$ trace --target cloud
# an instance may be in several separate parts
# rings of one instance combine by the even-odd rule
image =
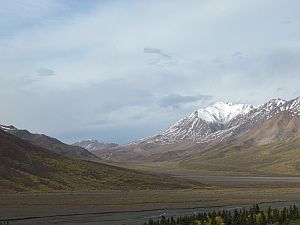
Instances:
[[[300,1],[291,1],[288,5],[282,1],[274,1],[245,0],[242,4],[237,0],[227,2],[190,0],[189,4],[182,1],[95,1],[90,1],[46,0],[42,1],[30,0],[3,1],[0,10],[0,100],[5,106],[0,113],[0,117],[3,122],[61,138],[65,141],[73,142],[77,139],[100,137],[107,141],[126,142],[162,131],[181,118],[213,101],[248,102],[257,105],[269,99],[277,97],[291,99],[299,91],[300,75],[299,47],[300,33],[298,27],[300,19],[299,9]],[[283,25],[282,20],[293,21],[288,25]],[[276,92],[279,86],[283,91]]]
[[[292,23],[292,21],[290,17],[288,17],[283,20],[283,24],[288,25]]]
[[[238,51],[234,53],[233,52],[232,57],[238,57],[238,58],[243,56],[243,53],[239,51]]]
[[[164,67],[176,66],[178,62],[178,59],[175,57],[171,55],[166,53],[160,49],[148,47],[147,47],[145,48],[144,49],[144,54],[148,55],[152,55],[152,57],[148,58],[149,62],[149,65],[163,68]]]
[[[39,77],[40,76],[55,76],[57,75],[55,71],[50,69],[44,68],[39,68],[41,69],[37,69],[36,71]]]
[[[39,81],[38,79],[35,79],[31,77],[27,76],[23,76],[19,78],[17,82],[17,85],[22,86],[29,86]]]
[[[300,51],[299,47],[297,48],[285,48],[275,49],[267,54],[266,55],[264,60],[264,64],[268,72],[272,74],[272,75],[283,76],[288,76],[298,72],[300,69]]]
[[[199,102],[199,101],[203,103],[204,101],[205,103],[213,99],[213,96],[207,95],[188,95],[170,94],[172,95],[165,96],[161,98],[159,102],[160,106],[165,107],[170,107],[179,108],[183,105],[188,103]]]
[[[152,54],[156,54],[162,57],[170,59],[173,57],[163,52],[162,50],[154,48],[147,47],[145,48],[144,49],[144,53],[146,54],[150,54],[148,53]]]

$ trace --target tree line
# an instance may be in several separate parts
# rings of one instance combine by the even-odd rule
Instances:
[[[287,225],[290,221],[294,221],[300,219],[299,208],[295,205],[285,208],[279,210],[279,209],[269,207],[266,211],[261,210],[258,204],[256,204],[248,210],[245,209],[230,211],[227,210],[207,212],[202,212],[195,214],[187,216],[180,216],[175,219],[174,217],[167,218],[164,216],[157,220],[150,219],[148,222],[144,223],[144,225],[265,225],[272,224],[283,225]]]
[[[0,225],[9,225],[9,221],[5,220],[7,221],[1,221],[0,219]]]

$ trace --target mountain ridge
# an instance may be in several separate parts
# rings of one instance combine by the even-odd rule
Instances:
[[[156,189],[183,189],[203,187],[201,183],[186,181],[169,176],[148,173],[120,167],[103,163],[70,158],[33,144],[0,129],[0,193],[31,192],[88,192],[108,190],[133,190]]]
[[[100,141],[92,139],[88,139],[90,140],[84,140],[76,142],[71,145],[76,146],[78,146],[83,148],[91,152],[96,151],[110,149],[118,146],[118,144],[114,143],[107,143]]]
[[[138,141],[117,147],[112,151],[108,151],[99,153],[95,152],[100,157],[107,160],[137,164],[150,165],[150,169],[161,165],[176,166],[177,168],[192,170],[197,168],[210,173],[214,171],[221,174],[230,171],[238,175],[238,171],[242,171],[243,175],[247,175],[247,171],[252,175],[279,175],[300,175],[300,171],[297,169],[300,164],[300,159],[293,154],[300,154],[300,97],[287,101],[280,99],[272,99],[263,104],[252,108],[249,112],[238,114],[225,123],[210,123],[192,115],[180,120],[171,127],[174,132],[162,132],[161,134],[148,137]],[[259,159],[251,154],[261,155]],[[282,169],[282,173],[275,167],[278,166]],[[200,121],[196,127],[194,121]],[[281,154],[286,154],[287,156],[281,158]],[[293,165],[288,164],[292,159]],[[268,161],[268,167],[264,166]],[[192,133],[190,128],[193,128]]]
[[[182,119],[177,122],[168,129],[160,134],[155,136],[147,137],[136,143],[142,142],[162,144],[173,144],[179,141],[186,140],[190,140],[199,143],[206,143],[211,142],[217,139],[222,140],[228,140],[232,135],[231,133],[241,132],[241,128],[247,124],[247,130],[252,125],[267,119],[283,111],[287,111],[293,114],[300,114],[300,97],[289,101],[287,101],[280,99],[273,99],[261,105],[256,107],[252,105],[244,104],[239,104],[217,103],[204,109],[200,109],[196,111],[189,116]],[[206,113],[211,108],[218,109],[221,111],[215,111],[211,118],[205,120],[202,118],[208,116],[198,116],[202,112]],[[228,113],[219,113],[225,110],[221,107],[224,106],[236,107],[238,110]],[[214,119],[216,114],[218,117],[217,121]],[[234,116],[227,116],[231,114]]]
[[[77,159],[92,160],[96,161],[100,159],[99,158],[85,149],[78,146],[74,146],[66,144],[55,138],[42,134],[32,133],[27,130],[23,129],[19,129],[11,125],[10,126],[4,125],[0,125],[0,130],[2,130],[15,136],[31,143],[59,154],[72,158]]]

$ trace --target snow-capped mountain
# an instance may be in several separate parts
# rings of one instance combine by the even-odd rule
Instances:
[[[218,175],[224,173],[226,174],[234,172],[238,175],[252,173],[250,174],[261,175],[274,174],[278,175],[289,174],[299,175],[300,158],[298,157],[300,153],[300,97],[289,101],[279,99],[273,99],[259,106],[254,106],[241,104],[217,103],[204,109],[197,110],[189,116],[180,120],[164,132],[158,135],[153,136],[125,145],[120,145],[112,151],[104,151],[96,155],[104,159],[120,162],[128,162],[141,164],[145,162],[150,163],[155,162],[155,168],[174,170],[192,171],[207,174],[207,172]]]
[[[9,126],[4,125],[0,125],[0,129],[1,129],[8,132],[11,131],[17,130],[17,128],[11,125]]]
[[[224,129],[225,126],[237,117],[245,115],[255,108],[253,105],[245,104],[240,104],[226,103],[218,102],[204,109],[199,109],[190,115],[180,120],[164,132],[162,134],[143,139],[142,141],[147,143],[168,144],[175,143],[179,141],[186,140],[200,141],[200,140],[205,138],[212,134]]]
[[[254,108],[254,106],[247,104],[238,104],[228,103],[218,102],[204,109],[200,109],[193,113],[190,117],[194,117],[192,116],[196,113],[198,118],[210,123],[216,123],[225,124],[234,118],[239,115],[243,115],[247,113],[252,109]]]
[[[118,144],[112,143],[107,143],[101,142],[97,140],[93,140],[92,139],[88,140],[84,140],[79,142],[77,142],[73,144],[72,145],[81,147],[87,150],[93,152],[91,151],[105,150],[110,149],[114,147],[118,146]]]
[[[282,112],[286,112],[290,115],[300,115],[300,97],[291,101],[287,101],[280,99],[273,99],[264,104],[256,107],[248,104],[235,104],[218,102],[204,109],[200,109],[191,114],[191,115],[180,120],[164,132],[160,134],[143,139],[138,143],[159,144],[174,144],[186,140],[193,141],[197,143],[207,143],[224,141],[241,136],[243,134],[257,125],[273,117]]]

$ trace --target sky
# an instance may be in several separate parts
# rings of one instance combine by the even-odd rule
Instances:
[[[85,139],[96,139],[108,142],[125,143],[164,131],[179,119],[190,114],[197,109],[205,107],[218,101],[259,105],[273,98],[292,99],[300,96],[300,16],[299,12],[300,0],[235,0],[221,1],[213,0],[163,1],[129,0],[125,1],[103,0],[0,0],[0,104],[0,124],[10,125],[55,137],[67,143]]]

